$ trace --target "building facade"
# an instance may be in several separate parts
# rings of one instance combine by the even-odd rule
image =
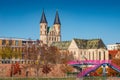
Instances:
[[[69,53],[73,54],[74,60],[108,60],[109,58],[108,52],[106,47],[101,39],[88,39],[90,40],[84,39],[74,39],[70,41],[67,41],[55,42],[51,45],[54,46],[58,47],[61,51],[69,51]]]
[[[115,43],[117,44],[111,44],[107,45],[107,49],[110,50],[120,50],[120,43]]]
[[[61,41],[61,25],[58,13],[58,12],[57,10],[56,14],[53,26],[52,27],[48,27],[48,24],[44,11],[43,11],[40,22],[40,40],[43,41],[44,44],[48,44],[49,46],[52,42],[56,42]]]
[[[6,46],[10,46],[11,47],[13,51],[22,51],[22,47],[24,46],[22,46],[24,39],[16,38],[0,38],[0,49],[2,49]]]
[[[0,39],[0,49],[2,50],[7,46],[8,46],[13,50],[11,51],[19,52],[23,53],[24,51],[24,49],[26,46],[29,47],[29,44],[35,44],[38,42],[34,40],[25,39],[19,38],[11,38],[7,37],[3,37],[1,38]]]

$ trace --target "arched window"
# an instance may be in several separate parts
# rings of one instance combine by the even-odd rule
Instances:
[[[101,60],[101,52],[99,50],[99,60]]]
[[[46,24],[45,26],[45,30],[47,28]]]
[[[54,39],[56,42],[56,37]]]
[[[42,31],[39,33],[42,34]]]
[[[86,55],[86,51],[84,51],[84,55]]]
[[[76,55],[76,52],[74,50],[74,55]]]
[[[90,59],[90,55],[91,53],[89,51],[89,61]]]
[[[105,52],[105,51],[103,51],[103,56],[105,61],[105,55],[106,57]]]
[[[47,34],[46,30],[45,32],[45,36]]]
[[[94,50],[92,54],[93,54],[92,58],[93,56],[93,61],[94,59]]]
[[[58,38],[56,36],[56,41],[58,41]]]

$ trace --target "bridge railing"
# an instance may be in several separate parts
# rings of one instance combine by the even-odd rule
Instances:
[[[79,60],[81,61],[75,60],[77,61],[70,61],[67,63],[71,65],[78,64],[94,64],[95,65],[105,63],[111,63],[111,60]]]

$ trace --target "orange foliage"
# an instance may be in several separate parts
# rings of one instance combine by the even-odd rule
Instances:
[[[108,67],[107,69],[108,73],[107,75],[110,76],[116,76],[118,73],[114,70],[113,69]]]
[[[91,72],[90,75],[91,76],[102,76],[102,67],[98,68],[95,72]]]
[[[16,63],[11,65],[11,73],[10,74],[11,76],[16,74],[21,71],[20,68],[20,66],[18,62],[16,62]]]

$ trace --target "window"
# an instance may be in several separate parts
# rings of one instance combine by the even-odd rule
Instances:
[[[12,40],[9,40],[9,45],[12,45]]]
[[[91,53],[89,51],[89,61],[90,59],[90,55]]]
[[[56,42],[56,38],[54,38],[55,40]]]
[[[76,55],[76,52],[74,50],[74,55]]]
[[[47,28],[46,24],[45,26],[45,30]]]
[[[99,50],[99,60],[101,60],[101,52]]]
[[[45,36],[47,32],[45,30]]]
[[[42,31],[39,33],[42,34]]]
[[[51,40],[50,36],[49,39],[50,40]]]
[[[6,44],[6,40],[2,40],[2,45],[5,45]]]
[[[105,51],[103,51],[103,52],[104,57],[103,55],[104,59],[105,61]]]
[[[18,40],[16,40],[15,43],[16,46],[18,46]]]
[[[86,51],[84,51],[84,55],[86,55]]]
[[[94,59],[94,50],[93,52],[93,61]]]

